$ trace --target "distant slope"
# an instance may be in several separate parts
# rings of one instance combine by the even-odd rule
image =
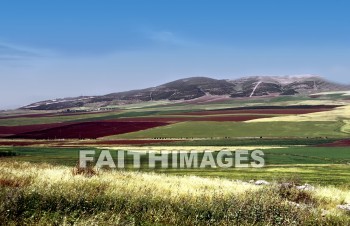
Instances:
[[[232,80],[220,80],[204,77],[194,77],[181,79],[158,86],[144,89],[113,93],[100,96],[87,96],[72,98],[67,98],[43,101],[31,104],[22,108],[24,109],[41,110],[56,110],[80,107],[96,108],[114,105],[126,104],[150,101],[166,100],[171,101],[191,100],[205,96],[228,96],[232,98],[244,98],[264,96],[295,95],[302,94],[302,95],[330,91],[350,90],[349,86],[339,84],[325,80],[321,77],[308,75],[309,76],[260,76],[248,77]]]

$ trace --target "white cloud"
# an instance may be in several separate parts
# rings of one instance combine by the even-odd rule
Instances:
[[[46,49],[40,48],[36,48],[20,45],[2,41],[0,39],[0,60],[16,60],[32,58],[41,57],[47,57],[57,55],[54,51]]]

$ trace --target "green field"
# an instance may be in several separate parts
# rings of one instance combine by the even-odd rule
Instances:
[[[219,177],[233,179],[249,180],[254,179],[264,179],[269,181],[273,181],[285,178],[298,177],[304,182],[315,184],[330,185],[336,185],[342,187],[350,187],[350,148],[331,148],[309,147],[288,147],[290,148],[272,149],[264,150],[265,155],[266,167],[262,168],[234,168],[224,169],[220,168],[214,169],[210,168],[202,169],[161,169],[157,168],[153,170],[148,168],[148,156],[141,158],[142,162],[141,171],[152,171],[170,174],[181,175],[194,175],[206,177]],[[18,155],[14,157],[7,157],[3,159],[14,161],[23,161],[37,163],[43,162],[56,165],[61,165],[74,166],[78,163],[79,150],[96,150],[97,156],[101,149],[85,148],[45,148],[23,147],[1,147],[0,152],[6,152],[10,151]],[[137,170],[131,168],[132,157],[126,158],[126,166],[127,170]],[[117,151],[111,151],[113,158],[117,159],[116,155]]]
[[[312,138],[271,138],[267,137],[263,138],[258,137],[256,138],[245,138],[239,137],[237,138],[232,138],[210,139],[192,139],[186,140],[176,141],[165,143],[155,143],[149,145],[156,146],[185,146],[183,147],[190,146],[194,147],[199,146],[229,146],[233,147],[238,146],[291,146],[295,145],[314,146],[332,143],[339,140],[339,138],[324,138],[326,137],[318,138],[320,137]]]
[[[18,225],[97,225],[182,225],[185,221],[189,225],[264,225],[267,221],[271,225],[303,224],[308,225],[347,225],[350,220],[347,214],[336,208],[338,204],[350,203],[350,147],[322,147],[322,145],[349,139],[349,121],[348,108],[338,108],[326,112],[312,115],[288,115],[292,120],[279,121],[278,114],[259,114],[267,118],[265,122],[203,121],[186,121],[124,134],[100,137],[96,139],[60,139],[48,140],[4,139],[0,151],[0,220]],[[220,116],[209,111],[206,115],[196,114],[186,115],[187,112],[258,106],[323,105],[336,105],[342,103],[329,97],[316,99],[300,96],[298,97],[254,98],[247,100],[227,100],[211,103],[144,103],[121,106],[110,106],[114,111],[85,114],[65,115],[33,118],[27,117],[0,119],[0,126],[18,126],[64,122],[74,123],[133,118],[143,118],[178,117],[184,120],[188,117],[205,117],[209,115]],[[195,167],[181,169],[172,165],[173,155],[169,155],[169,168],[162,168],[159,161],[153,169],[149,167],[149,151],[169,153],[174,151],[182,151],[187,154],[191,151],[198,152],[198,166],[204,155],[203,150],[210,151],[216,158],[219,150],[233,151],[246,150],[250,152],[260,148],[264,154],[265,166],[261,168],[243,168],[233,167],[227,168]],[[133,156],[126,155],[124,169],[94,168],[94,164],[84,169],[77,166],[80,150],[95,150],[95,163],[102,150],[109,150],[116,164],[121,151],[147,152],[141,157],[141,168],[133,168]],[[302,185],[306,183],[311,184],[316,189],[310,192],[296,189],[296,185]],[[258,180],[265,180],[271,184],[265,186],[258,186],[253,183]],[[286,181],[292,187],[284,188],[280,186]],[[141,140],[160,142],[148,144]],[[250,113],[232,115],[255,115]],[[176,152],[178,165],[180,155]],[[251,158],[244,163],[252,163]],[[120,129],[116,127],[112,134]],[[326,217],[322,214],[328,210]],[[299,117],[306,120],[298,121]],[[302,208],[293,206],[299,204]],[[7,128],[1,128],[6,132]]]
[[[193,138],[242,137],[299,137],[303,138],[310,137],[347,137],[347,133],[341,133],[340,128],[345,124],[342,122],[256,122],[252,123],[238,122],[183,122],[165,126],[131,133],[107,137],[111,139],[116,138],[182,138]]]
[[[19,126],[39,124],[46,124],[64,122],[69,122],[79,120],[87,120],[91,118],[98,117],[104,117],[117,115],[120,113],[118,112],[103,112],[105,113],[91,114],[85,114],[71,115],[67,113],[66,115],[55,116],[39,117],[27,117],[23,116],[23,117],[4,119],[0,119],[0,126]]]

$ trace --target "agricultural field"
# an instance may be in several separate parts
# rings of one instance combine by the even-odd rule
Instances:
[[[350,57],[350,1],[160,1],[27,1],[0,1],[0,135],[0,226],[300,226],[350,226],[350,67],[348,62]]]
[[[243,137],[282,137],[280,138],[289,137],[303,138],[310,137],[331,137],[346,138],[347,134],[340,131],[340,129],[345,125],[341,122],[313,122],[264,122],[248,123],[227,121],[225,122],[182,122],[148,130],[131,133],[108,137],[105,139],[112,138],[158,138],[156,137],[165,138],[217,138],[232,137],[236,138]]]
[[[96,224],[145,225],[175,225],[180,224],[215,225],[250,224],[290,225],[347,225],[350,221],[347,212],[336,207],[350,203],[350,162],[349,103],[342,98],[326,95],[315,97],[274,97],[231,100],[227,99],[211,102],[166,102],[112,106],[105,110],[91,112],[21,111],[0,113],[0,203],[1,220],[11,224],[48,225],[61,224],[92,225]],[[148,166],[151,153],[172,155],[168,160],[169,166],[174,160],[178,165],[181,154],[198,153],[197,166],[209,151],[216,158],[222,150],[235,153],[246,149],[250,154],[255,150],[263,150],[265,163],[263,168],[230,167],[226,168],[178,168],[174,167],[162,168],[158,162],[153,169]],[[132,152],[143,153],[139,168],[134,168],[132,156],[126,156],[124,169],[98,168],[94,167],[99,155],[107,149],[116,162],[120,153]],[[79,154],[81,150],[94,151],[95,157],[90,166],[84,169],[79,167]],[[313,188],[309,190],[296,189],[306,184]],[[255,185],[256,181],[264,181],[264,185]],[[6,196],[14,188],[10,198]],[[47,186],[54,189],[45,190]]]
[[[244,146],[234,147],[226,146],[222,147],[194,146],[184,147],[180,146],[126,147],[84,148],[57,148],[37,147],[1,147],[0,154],[9,156],[14,155],[6,160],[36,163],[44,162],[55,165],[75,166],[79,160],[79,150],[96,150],[97,155],[103,150],[111,150],[112,157],[117,159],[118,151],[126,151],[128,150],[144,152],[150,151],[161,152],[172,152],[176,151],[191,152],[195,151],[200,152],[209,151],[213,151],[215,156],[218,151],[223,149],[233,151],[242,149],[253,150],[259,148],[264,151],[266,164],[266,167],[259,169],[230,168],[226,169],[162,169],[159,167],[150,171],[168,174],[183,175],[193,175],[205,177],[216,177],[242,180],[247,181],[254,179],[261,179],[269,181],[275,181],[287,178],[298,177],[302,182],[320,185],[331,185],[346,188],[350,188],[350,149],[347,147],[303,147],[299,146],[293,147],[287,146],[283,147],[273,146]],[[148,154],[141,158],[141,170],[149,172],[148,161]],[[138,170],[132,167],[132,159],[130,155],[126,160],[127,164],[126,169],[131,171]],[[203,155],[201,153],[198,162]]]

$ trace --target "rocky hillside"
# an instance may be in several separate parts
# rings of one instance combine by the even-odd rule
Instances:
[[[219,96],[224,95],[233,98],[250,98],[260,96],[297,95],[306,95],[320,92],[329,91],[350,90],[349,86],[334,83],[317,76],[284,76],[280,77],[274,76],[256,76],[254,77],[248,77],[232,80],[220,80],[204,77],[194,77],[182,79],[171,82],[158,86],[139,90],[135,90],[124,92],[120,92],[99,96],[88,96],[73,98],[69,98],[50,100],[34,103],[24,107],[24,109],[41,110],[57,110],[70,108],[87,106],[102,107],[106,106],[142,102],[146,101],[165,100],[175,101],[190,100],[205,96]]]

